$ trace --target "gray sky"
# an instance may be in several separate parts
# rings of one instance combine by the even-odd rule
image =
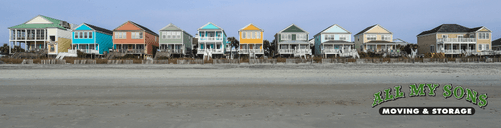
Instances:
[[[501,19],[499,15],[501,0],[421,0],[417,1],[405,0],[347,0],[343,1],[329,0],[212,0],[172,0],[164,1],[134,0],[81,0],[77,1],[69,0],[1,0],[0,5],[0,28],[4,29],[0,34],[0,44],[8,43],[8,27],[14,26],[23,23],[40,14],[69,22],[75,24],[87,23],[112,30],[128,20],[138,23],[156,32],[167,24],[172,23],[191,34],[195,35],[197,29],[208,22],[212,22],[224,29],[228,36],[237,36],[237,31],[251,22],[265,30],[265,39],[272,41],[274,34],[293,23],[304,29],[310,33],[310,39],[315,34],[333,24],[338,24],[354,34],[371,25],[379,24],[394,33],[394,38],[399,38],[416,44],[417,40],[416,35],[423,31],[431,29],[445,23],[453,23],[472,28],[473,27],[485,26],[493,31],[493,39],[500,38]]]

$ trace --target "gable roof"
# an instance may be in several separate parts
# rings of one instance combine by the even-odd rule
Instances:
[[[128,21],[124,23],[118,27],[114,29],[114,31],[119,28],[123,26],[124,25],[129,22],[135,26],[147,32],[148,33],[149,33],[155,36],[160,36],[158,34],[143,26],[131,21]]]
[[[434,33],[441,32],[475,32],[485,27],[482,26],[482,27],[471,28],[465,27],[461,25],[455,24],[443,24],[439,26],[427,31],[424,31],[417,35],[418,36]]]
[[[172,30],[177,31],[181,31],[188,35],[192,37],[193,36],[180,28],[171,23],[168,24],[168,25],[159,30],[159,31]]]
[[[27,21],[22,24],[10,27],[9,28],[9,29],[26,28],[54,28],[67,29],[60,25],[60,24],[62,20],[60,20],[53,18],[41,15],[39,15]],[[43,18],[48,21],[53,22],[49,24],[26,24],[30,21],[36,18],[39,17]]]
[[[224,30],[222,28],[211,22],[208,22],[208,23],[197,29],[200,30],[208,29],[211,30]],[[215,27],[218,29],[206,28],[206,27],[210,25]]]
[[[295,27],[299,29],[304,32],[309,34],[309,32],[308,32],[294,24],[292,24],[282,30],[277,33],[281,33],[286,30],[292,27]]]
[[[169,23],[169,24],[161,29],[160,28],[160,32],[162,30],[183,30],[171,23]]]
[[[345,31],[349,34],[351,34],[351,32],[336,24],[334,24],[328,27],[316,34],[313,36],[316,36],[320,34],[325,31],[326,31],[335,26],[337,26]]]
[[[360,34],[365,33],[375,27],[378,26],[382,28],[390,33],[393,33],[391,32],[385,28],[378,24],[375,25],[371,26],[370,26],[359,32],[360,33],[355,34],[355,36]]]
[[[497,45],[501,45],[501,38],[498,39],[493,41],[492,42],[491,44],[492,46]]]
[[[246,28],[252,25],[253,26],[261,31],[265,31],[264,30],[255,25],[251,23],[249,24],[244,27],[238,30],[241,31]]]
[[[113,35],[113,31],[99,27],[86,23],[83,23],[83,25],[85,25],[94,30],[97,31],[101,32],[105,34]]]

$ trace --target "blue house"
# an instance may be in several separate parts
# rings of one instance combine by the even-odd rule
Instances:
[[[113,36],[113,31],[85,23],[83,23],[75,29],[72,33],[72,49],[76,49],[85,53],[90,54],[101,54],[101,55],[105,52],[109,52],[109,49],[111,49],[113,45],[112,34]]]
[[[198,29],[198,46],[199,46],[197,54],[199,55],[203,55],[206,51],[210,50],[214,57],[222,56],[225,52],[228,43],[226,38],[227,36],[224,30],[220,27],[216,25],[211,22],[209,22],[203,26]]]
[[[318,33],[318,34],[314,35],[314,45],[315,49],[314,54],[317,55],[322,55],[326,57],[329,55],[338,55],[342,48],[349,49],[354,49],[354,44],[351,40],[351,34],[352,33],[347,30],[336,24],[330,26]]]

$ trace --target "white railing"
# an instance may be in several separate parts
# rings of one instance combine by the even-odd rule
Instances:
[[[161,49],[160,52],[169,52],[175,54],[180,54],[184,53],[184,49]]]
[[[282,54],[292,54],[294,51],[294,49],[279,49],[279,53]]]
[[[259,54],[262,53],[260,54],[264,53],[264,50],[260,49],[239,49],[239,53],[241,54],[245,54],[254,53]]]
[[[440,50],[436,51],[439,53],[442,52],[440,53],[451,54],[455,54],[470,53],[476,53],[476,50],[463,50],[457,49],[449,50],[451,49],[447,49],[445,50]]]
[[[311,53],[311,49],[299,49],[294,51],[295,54],[299,53],[303,53],[306,54]]]
[[[325,49],[321,52],[324,54],[334,54],[339,53],[340,50],[338,49]]]
[[[436,42],[441,43],[456,42],[468,42],[472,43],[476,42],[476,38],[440,38],[436,40],[438,41]]]
[[[299,50],[291,49],[279,49],[279,53],[282,54],[295,54],[302,53],[306,54],[311,53],[311,49],[297,49]]]
[[[205,51],[209,50],[214,54],[216,54],[223,53],[223,49],[198,49],[197,52],[198,50],[197,54],[204,54],[205,52]]]
[[[99,51],[94,49],[77,49],[80,51],[85,53],[98,54],[99,54]]]
[[[219,40],[217,41],[222,40],[224,39],[221,37],[200,37],[199,40],[206,41],[212,41]]]

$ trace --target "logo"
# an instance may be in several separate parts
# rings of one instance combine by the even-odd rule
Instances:
[[[381,107],[378,112],[382,115],[472,115],[475,113],[475,109],[472,107]],[[466,88],[459,86],[446,85],[442,88],[443,92],[442,96],[446,99],[453,97],[459,100],[464,99],[469,102],[481,108],[485,108],[488,104],[487,98],[488,98],[487,94],[480,94],[476,91],[472,89]],[[373,102],[372,107],[374,108],[376,106],[386,102],[393,101],[404,98],[406,99],[405,92],[401,92],[402,86],[394,86],[396,87],[386,89],[375,93]],[[409,86],[409,97],[423,97],[427,96],[434,97],[437,95],[436,90],[440,88],[440,84],[420,84],[418,85],[414,84]]]

